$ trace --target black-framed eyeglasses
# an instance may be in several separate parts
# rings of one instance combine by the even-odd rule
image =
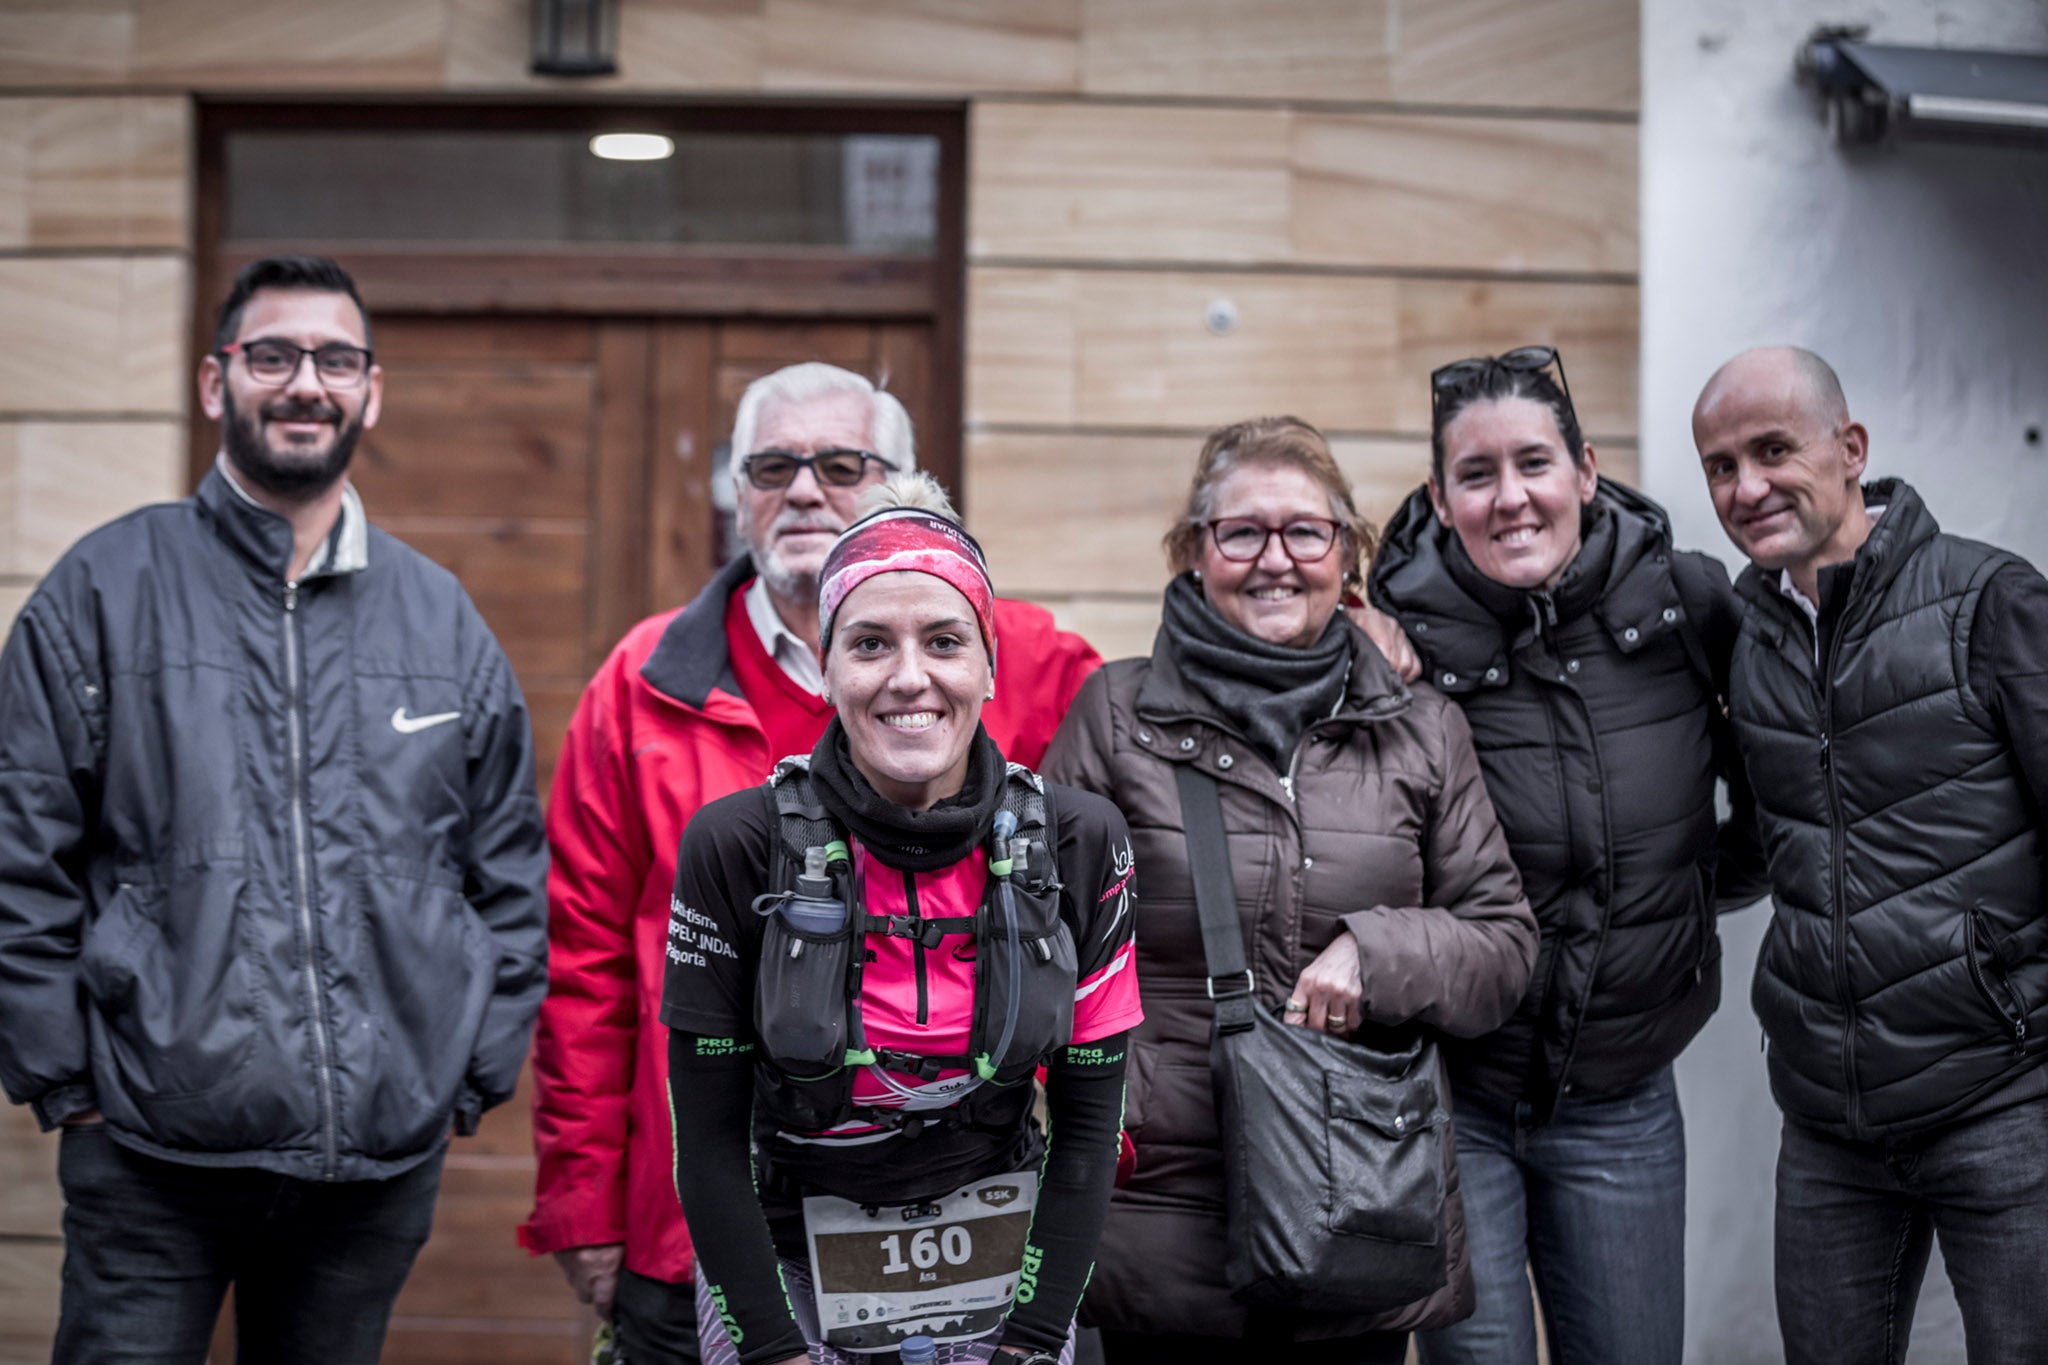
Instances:
[[[1514,349],[1496,356],[1466,358],[1439,367],[1431,373],[1432,411],[1434,417],[1444,397],[1455,392],[1492,369],[1518,373],[1536,373],[1554,365],[1561,392],[1568,407],[1573,405],[1560,353],[1554,346],[1533,345]]]
[[[834,487],[853,487],[862,482],[868,462],[875,462],[887,473],[898,469],[894,463],[872,452],[848,448],[832,448],[805,455],[778,449],[765,450],[746,456],[741,466],[749,483],[758,490],[771,491],[787,488],[803,468],[810,468],[819,485]]]
[[[1259,560],[1273,536],[1278,536],[1284,552],[1297,565],[1317,562],[1328,556],[1340,537],[1342,528],[1336,520],[1324,518],[1295,518],[1280,526],[1272,526],[1253,518],[1228,516],[1202,523],[1209,533],[1220,555],[1231,562],[1246,563]]]
[[[346,343],[327,343],[315,348],[306,348],[280,338],[258,338],[244,342],[228,343],[220,348],[220,355],[227,358],[240,353],[251,377],[261,383],[275,385],[287,383],[295,376],[306,357],[312,357],[316,375],[323,384],[335,388],[354,388],[364,381],[372,362],[372,351]]]

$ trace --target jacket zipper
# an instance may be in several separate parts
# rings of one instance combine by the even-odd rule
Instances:
[[[1303,732],[1291,754],[1286,772],[1280,776],[1280,783],[1291,806],[1298,808],[1295,781],[1303,751],[1315,729],[1311,726]]]
[[[926,951],[923,943],[920,912],[914,873],[906,870],[904,874],[907,913],[914,933],[913,946],[917,995],[917,1023],[928,1023],[928,993]]]
[[[311,881],[305,771],[304,701],[296,619],[298,584],[288,580],[284,593],[284,625],[287,681],[290,799],[296,902],[307,1001],[316,1044],[317,1090],[321,1116],[324,1162],[323,1179],[336,1179],[338,1138],[335,1129],[335,1104],[332,1056],[319,983],[310,888]]]
[[[1848,1104],[1848,1122],[1852,1131],[1861,1131],[1860,1097],[1854,1073],[1853,1043],[1857,1022],[1857,1009],[1850,987],[1847,946],[1847,913],[1843,893],[1845,873],[1845,845],[1842,804],[1837,772],[1832,757],[1832,679],[1842,633],[1839,620],[1830,639],[1818,684],[1822,727],[1820,758],[1830,815],[1830,912],[1834,930],[1834,971],[1836,988],[1844,1009],[1841,1061]]]
[[[1586,726],[1601,815],[1600,841],[1602,848],[1601,880],[1598,886],[1599,929],[1590,963],[1571,1014],[1571,1036],[1563,1042],[1564,1050],[1556,1076],[1548,1078],[1550,1112],[1554,1113],[1569,1090],[1569,1079],[1585,1015],[1597,977],[1612,921],[1615,877],[1612,840],[1605,796],[1605,770],[1596,729],[1584,697],[1562,672],[1557,675],[1557,685],[1576,704]],[[1565,663],[1557,634],[1559,620],[1553,595],[1546,590],[1529,595],[1537,640],[1560,666]],[[1553,990],[1562,954],[1554,949],[1546,974],[1542,999],[1547,1007]],[[1553,747],[1560,747],[1554,720],[1552,724]],[[1537,1039],[1535,1059],[1542,1057],[1542,1039]]]

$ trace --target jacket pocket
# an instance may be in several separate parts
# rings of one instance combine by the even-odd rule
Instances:
[[[358,1136],[362,1153],[379,1159],[412,1154],[433,1142],[449,1123],[497,983],[497,947],[457,887],[435,880],[380,877],[357,884],[367,910],[362,919],[364,958],[351,963],[361,974],[360,996],[335,994],[337,1065],[363,1078],[354,1103],[344,1102],[344,1113],[352,1113],[345,1136]],[[376,1036],[376,1056],[365,1056],[348,1046],[351,1036]],[[373,1029],[355,1028],[366,1020],[374,1020]]]
[[[989,1052],[975,1062],[999,1084],[1011,1084],[1029,1075],[1043,1057],[1071,1040],[1078,969],[1077,951],[1071,929],[1060,915],[1060,893],[1054,886],[1035,891],[1016,880],[1004,887],[991,878],[991,891],[979,913],[986,918],[976,962],[976,1023]],[[1014,936],[1004,904],[1007,899],[1015,913]],[[1006,1031],[1011,1034],[1008,1047],[1002,1046]],[[1014,1028],[1009,1022],[1014,1009]]]
[[[833,1074],[846,1064],[848,1016],[847,988],[853,939],[851,916],[837,933],[814,933],[792,926],[780,912],[765,916],[756,977],[753,1023],[762,1047],[778,1068],[800,1077]]]
[[[1134,1143],[1138,1143],[1144,1135],[1149,1111],[1148,1102],[1153,1068],[1159,1051],[1152,1043],[1133,1038],[1130,1047],[1130,1061],[1126,1076],[1126,1092],[1122,1127]]]
[[[1695,918],[1698,928],[1699,940],[1694,972],[1695,981],[1699,980],[1718,952],[1718,929],[1715,892],[1715,873],[1706,863],[1699,863],[1695,866],[1696,894]]]
[[[1965,957],[1971,980],[1976,991],[1997,1018],[2003,1030],[2010,1035],[2016,1050],[2025,1051],[2027,1035],[2027,1008],[2008,973],[1998,949],[1998,939],[1980,905],[1973,905],[1965,915]]]
[[[87,932],[79,966],[93,1006],[91,1030],[95,1080],[103,1089],[138,1102],[205,1096],[229,1084],[250,1062],[257,1039],[257,1002],[237,936],[247,880],[238,868],[202,868],[179,875],[174,889],[158,884],[120,883]]]

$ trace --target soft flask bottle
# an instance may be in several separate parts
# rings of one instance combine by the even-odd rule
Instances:
[[[831,879],[827,871],[828,849],[824,846],[813,846],[806,850],[804,871],[797,877],[794,892],[780,904],[777,912],[790,927],[803,933],[822,936],[839,934],[846,925],[848,914],[847,904],[834,895]]]

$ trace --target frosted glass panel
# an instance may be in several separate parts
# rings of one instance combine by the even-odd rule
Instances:
[[[676,153],[663,161],[606,161],[590,153],[588,131],[340,131],[231,132],[226,141],[226,234],[231,241],[318,240],[516,244],[650,243],[836,247],[881,253],[931,254],[936,236],[938,141],[928,136],[736,133],[674,134]]]

